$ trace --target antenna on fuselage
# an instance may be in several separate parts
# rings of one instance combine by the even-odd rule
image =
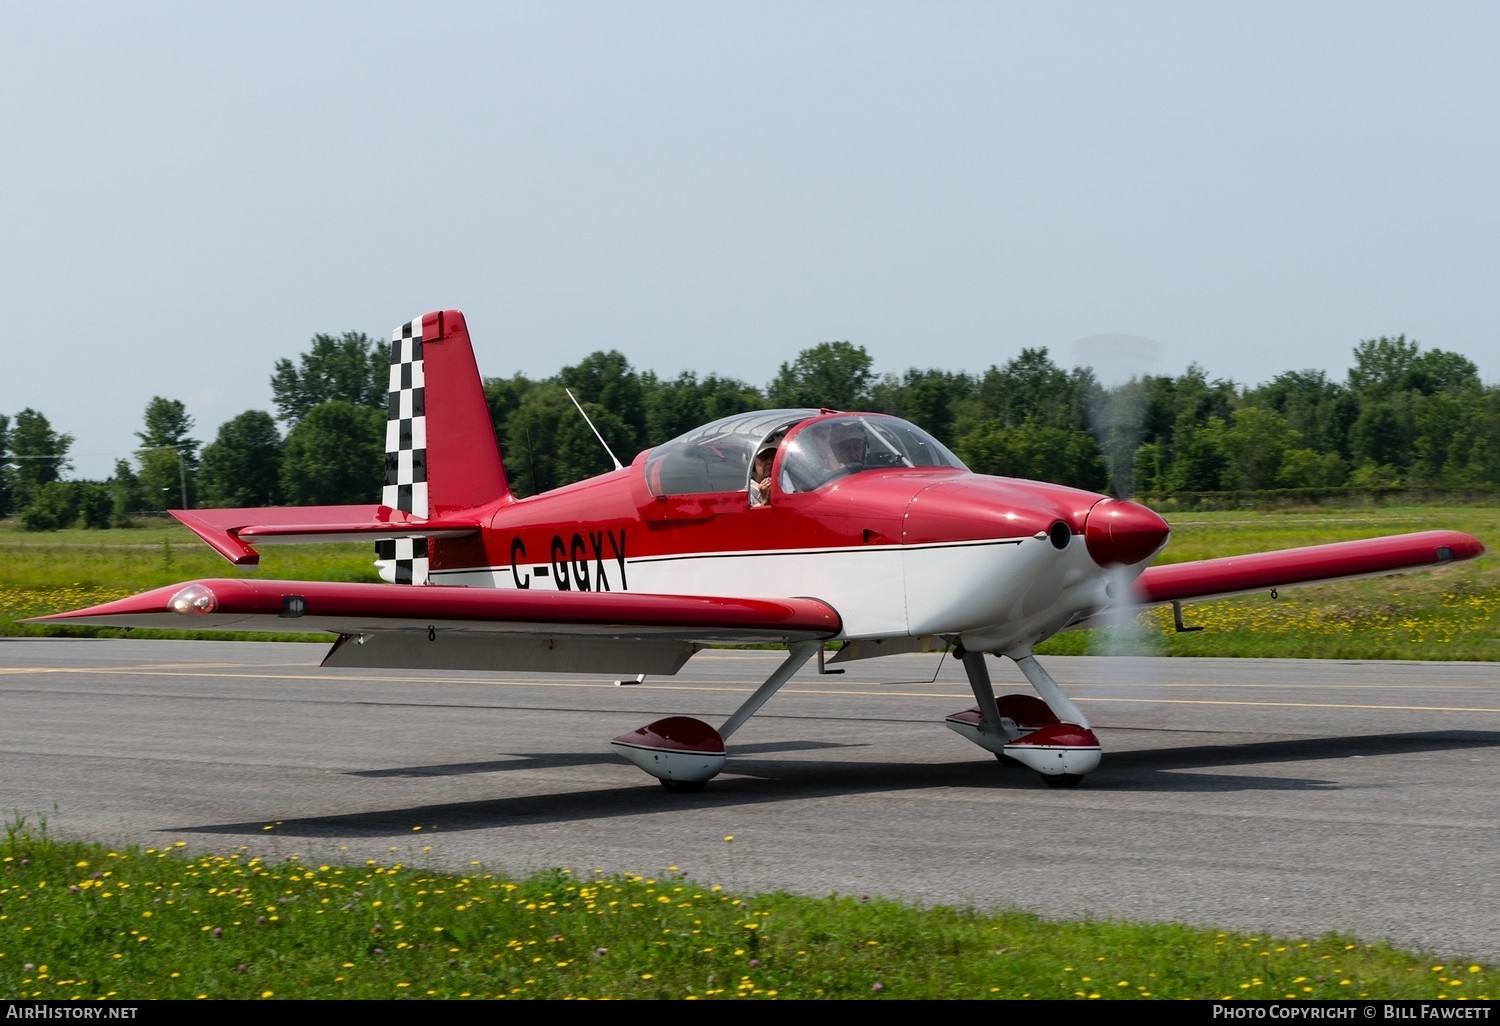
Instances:
[[[601,443],[612,461],[616,470],[623,469],[621,464],[578,401],[569,388],[565,388],[565,392],[583,417],[585,421]]]

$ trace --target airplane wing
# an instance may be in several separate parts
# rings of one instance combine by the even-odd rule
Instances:
[[[1147,568],[1135,582],[1136,600],[1147,605],[1218,597],[1297,585],[1377,576],[1435,567],[1484,554],[1484,546],[1469,535],[1451,531],[1430,531],[1156,566]]]
[[[785,643],[832,638],[843,628],[837,610],[815,598],[734,598],[610,592],[558,592],[430,586],[233,579],[211,579],[173,585],[89,608],[34,618],[25,622],[134,628],[335,633],[340,637],[323,661],[328,666],[674,674],[694,652],[711,643]]]

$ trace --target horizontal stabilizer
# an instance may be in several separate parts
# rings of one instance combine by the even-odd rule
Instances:
[[[417,537],[456,538],[474,534],[480,529],[481,519],[473,514],[421,519],[383,505],[364,505],[171,510],[171,514],[213,549],[236,566],[258,566],[259,554],[250,542],[261,544],[364,540],[371,541]]]

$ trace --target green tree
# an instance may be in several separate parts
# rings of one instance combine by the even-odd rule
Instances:
[[[139,492],[144,509],[159,510],[180,504],[190,509],[198,462],[198,440],[189,436],[193,423],[182,402],[157,396],[149,402],[144,415],[144,430],[135,433],[141,444],[136,454],[139,464]]]
[[[1472,387],[1454,391],[1444,390],[1416,397],[1414,405],[1415,435],[1410,478],[1413,484],[1452,487],[1480,487],[1500,484],[1500,389]]]
[[[654,373],[647,372],[642,375],[642,380],[646,409],[646,435],[651,444],[660,444],[710,420],[706,413],[701,385],[695,373],[688,371],[669,381],[660,381]]]
[[[1478,390],[1482,387],[1477,367],[1473,362],[1459,354],[1440,350],[1429,350],[1419,354],[1413,362],[1403,381],[1403,387],[1419,392],[1424,395],[1432,395],[1442,392],[1457,392]]]
[[[108,487],[92,481],[68,482],[75,486],[78,514],[77,518],[83,527],[97,529],[108,529],[114,526],[113,513],[113,505]]]
[[[640,378],[620,351],[594,352],[576,365],[563,368],[556,380],[565,388],[570,389],[579,404],[594,404],[610,413],[624,429],[623,436],[606,436],[622,461],[628,463],[645,443],[647,416],[645,400]]]
[[[613,466],[608,455],[593,431],[576,410],[571,410],[571,416],[564,415],[558,424],[554,444],[555,472],[560,483],[572,483],[610,471]],[[624,461],[620,448],[621,440],[630,437],[632,430],[621,418],[599,404],[584,403],[584,410],[612,451]]]
[[[910,368],[899,378],[893,374],[886,374],[871,390],[871,410],[904,418],[919,426],[950,447],[955,443],[955,428],[961,407],[976,391],[979,382],[971,375],[934,369]]]
[[[1347,455],[1349,448],[1349,431],[1358,413],[1358,404],[1353,394],[1340,383],[1331,381],[1322,370],[1303,370],[1280,373],[1269,382],[1247,392],[1244,399],[1247,405],[1268,407],[1284,417],[1289,427],[1298,432],[1310,447],[1319,452]]]
[[[1146,379],[1142,419],[1142,443],[1156,444],[1156,465],[1161,469],[1154,480],[1153,488],[1166,491],[1219,490],[1225,488],[1228,459],[1221,446],[1222,435],[1239,397],[1233,382],[1220,379],[1209,381],[1206,371],[1195,362],[1176,378],[1154,376]]]
[[[273,417],[264,411],[249,410],[222,425],[214,441],[203,449],[199,480],[203,502],[211,506],[245,507],[276,504],[280,488],[282,440]]]
[[[353,504],[378,502],[384,482],[385,429],[386,419],[384,412],[335,399],[310,408],[290,430],[283,446],[280,478],[282,494],[293,505]]]
[[[536,384],[527,391],[516,410],[506,420],[506,439],[501,451],[506,454],[507,473],[512,490],[518,497],[538,494],[569,482],[559,476],[555,454],[558,430],[565,414],[577,415],[561,386],[553,381]]]
[[[11,511],[11,479],[12,473],[9,449],[10,418],[0,413],[0,517],[8,516]]]
[[[1154,495],[1168,487],[1162,460],[1160,443],[1154,442],[1144,442],[1136,448],[1132,462],[1132,482],[1131,495]]]
[[[1280,486],[1288,488],[1334,488],[1344,485],[1348,475],[1348,468],[1343,458],[1336,452],[1321,453],[1309,448],[1288,449],[1282,461],[1280,473]]]
[[[1395,468],[1388,465],[1378,464],[1366,459],[1358,465],[1350,472],[1347,483],[1349,488],[1362,489],[1379,489],[1400,487],[1401,483],[1400,474]]]
[[[1369,464],[1388,467],[1399,477],[1404,476],[1410,466],[1417,432],[1413,399],[1418,396],[1415,392],[1393,392],[1383,398],[1364,401],[1350,432],[1350,454],[1358,466]]]
[[[522,374],[517,374],[508,379],[498,378],[484,379],[483,386],[487,405],[498,448],[507,465],[507,472],[511,474],[510,455],[507,450],[508,428],[508,419],[519,407],[524,397],[535,384]]]
[[[1003,425],[1015,427],[1030,421],[1065,430],[1085,429],[1087,392],[1093,385],[1092,373],[1084,370],[1069,372],[1057,366],[1044,348],[1022,348],[1021,353],[1001,367],[991,367],[980,379],[977,390],[980,416]]]
[[[1225,379],[1208,380],[1206,370],[1196,363],[1192,363],[1173,383],[1174,410],[1178,420],[1186,414],[1194,424],[1203,425],[1216,419],[1226,424],[1238,400],[1238,394],[1233,382]]]
[[[73,440],[71,435],[54,432],[47,418],[35,409],[27,408],[16,414],[9,436],[10,458],[14,467],[11,473],[11,508],[23,510],[30,505],[40,486],[59,480],[63,471],[72,468],[66,454]]]
[[[974,472],[1058,483],[1091,490],[1102,489],[1106,480],[1105,468],[1097,443],[1087,432],[1050,426],[1034,420],[1015,427],[992,424],[978,428],[957,441],[955,452]]]
[[[722,378],[712,374],[700,381],[694,372],[684,372],[672,381],[661,381],[650,371],[641,375],[646,411],[645,444],[650,445],[660,444],[696,427],[730,415],[760,408],[765,403],[758,389],[732,378]]]
[[[1453,471],[1455,482],[1465,485],[1500,486],[1500,386],[1492,386],[1484,389],[1475,405],[1473,426],[1474,444],[1463,467]]]
[[[27,531],[46,531],[57,530],[71,526],[78,518],[78,493],[74,482],[51,480],[39,485],[32,491],[30,500],[21,513],[22,523]]]
[[[1412,483],[1439,484],[1456,477],[1470,477],[1464,469],[1473,462],[1475,441],[1466,424],[1478,405],[1462,396],[1478,397],[1482,389],[1475,364],[1459,354],[1437,350],[1422,352],[1418,343],[1402,335],[1363,341],[1355,348],[1355,364],[1349,372],[1350,389],[1359,401],[1358,413],[1350,427],[1348,451],[1360,480],[1373,486],[1386,484],[1392,477]]]
[[[116,459],[113,476],[105,483],[111,499],[111,520],[114,525],[121,526],[127,522],[131,514],[141,509],[139,481],[128,460]]]
[[[703,423],[711,422],[728,416],[760,409],[766,407],[766,400],[760,389],[737,379],[710,374],[700,382],[700,393],[703,403]],[[653,444],[668,440],[674,435],[648,439]]]
[[[309,350],[301,355],[297,365],[286,359],[277,360],[271,382],[273,401],[280,419],[291,424],[298,422],[313,408],[326,402],[337,401],[384,411],[387,407],[390,378],[390,347],[362,333],[346,332],[338,338],[325,334],[314,335]]]
[[[1230,462],[1230,472],[1224,476],[1229,487],[1252,490],[1272,489],[1279,486],[1283,464],[1289,450],[1300,447],[1301,437],[1287,423],[1285,418],[1274,410],[1265,407],[1247,406],[1233,411],[1230,427],[1222,436],[1222,448]]]
[[[1354,349],[1354,364],[1348,372],[1349,389],[1360,399],[1362,405],[1371,400],[1380,400],[1409,387],[1408,376],[1416,362],[1420,349],[1418,342],[1400,335],[1361,341]]]
[[[1164,375],[1149,375],[1125,386],[1135,392],[1123,402],[1135,405],[1136,437],[1135,453],[1131,460],[1131,483],[1127,491],[1117,479],[1115,485],[1120,494],[1134,494],[1148,491],[1156,493],[1170,489],[1169,474],[1175,454],[1176,388],[1174,379]],[[1110,459],[1112,478],[1119,455],[1120,437],[1125,431],[1117,430],[1105,448]]]
[[[845,341],[831,341],[803,350],[793,362],[781,364],[779,372],[766,390],[770,401],[774,407],[856,410],[869,408],[869,388],[873,382],[872,360],[864,348]]]
[[[1167,485],[1173,491],[1220,491],[1232,487],[1230,461],[1223,444],[1226,426],[1224,421],[1214,416],[1199,423],[1190,409],[1183,411],[1173,432],[1175,455],[1167,475]]]

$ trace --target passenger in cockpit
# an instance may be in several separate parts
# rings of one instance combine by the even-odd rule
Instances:
[[[757,452],[753,460],[751,476],[748,490],[750,506],[758,506],[768,504],[770,500],[771,470],[777,449],[777,440],[773,439],[763,444]]]

